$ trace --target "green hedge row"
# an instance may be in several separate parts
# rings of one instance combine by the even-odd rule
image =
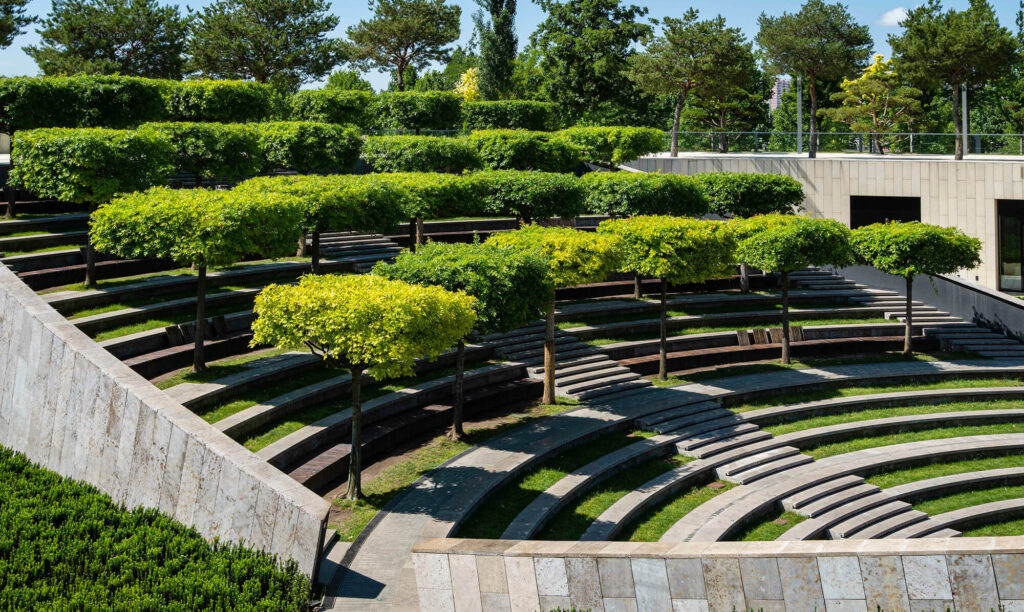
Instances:
[[[9,610],[304,610],[309,597],[309,583],[291,563],[283,569],[269,556],[239,547],[207,543],[198,533],[153,510],[124,510],[91,486],[68,480],[32,464],[22,456],[0,448],[0,571],[0,609]]]

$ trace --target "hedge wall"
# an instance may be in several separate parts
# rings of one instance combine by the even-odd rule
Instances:
[[[173,121],[210,121],[230,123],[263,121],[275,117],[284,101],[280,93],[270,85],[246,81],[230,81],[199,80],[195,81],[165,81],[165,96],[167,117]]]
[[[584,160],[594,164],[609,167],[615,167],[638,158],[643,155],[663,150],[665,142],[664,132],[651,128],[627,127],[575,127],[559,131],[561,136],[581,149]]]
[[[464,129],[470,130],[517,129],[540,131],[552,130],[557,128],[552,103],[522,100],[501,100],[499,101],[487,101],[463,102],[462,109]]]
[[[552,133],[523,130],[485,130],[475,132],[468,137],[468,141],[478,152],[484,167],[495,170],[534,170],[552,172],[572,172],[576,170],[581,160],[579,149]]]
[[[375,180],[390,183],[407,191],[411,197],[411,207],[408,216],[423,219],[436,219],[463,216],[477,216],[486,214],[484,203],[482,184],[466,176],[440,173],[385,173],[371,175]]]
[[[385,92],[375,96],[372,106],[372,127],[382,129],[411,130],[453,130],[461,127],[461,97],[453,92],[434,91],[426,92]]]
[[[305,610],[309,595],[309,584],[292,563],[282,569],[269,556],[239,547],[207,543],[198,533],[153,510],[125,511],[91,486],[68,480],[34,465],[22,456],[0,447],[0,583],[0,609],[23,610],[239,610]]]
[[[787,175],[758,173],[713,172],[698,174],[693,176],[708,197],[713,211],[721,215],[747,217],[775,212],[788,213],[800,208],[804,199],[803,187],[798,180]]]
[[[271,122],[258,125],[259,141],[266,169],[284,168],[293,169],[301,173],[334,173],[350,171],[358,160],[363,141],[357,129],[353,127],[329,123],[305,122]]]
[[[362,150],[362,157],[373,170],[379,172],[435,172],[460,173],[467,169],[481,168],[481,162],[475,148],[463,138],[419,136],[379,136],[366,138]]]
[[[476,183],[476,189],[480,190],[486,212],[495,215],[513,216],[526,222],[556,217],[569,218],[576,217],[584,211],[585,197],[581,181],[576,177],[569,174],[499,170],[478,172],[470,175],[470,180]]]
[[[374,97],[372,92],[323,89],[324,90],[302,90],[293,95],[290,102],[290,117],[295,120],[345,124],[350,124],[361,127],[367,127],[370,122],[370,110]]]
[[[586,196],[586,209],[589,213],[616,216],[654,215],[699,216],[706,214],[710,208],[708,200],[701,186],[696,179],[684,175],[622,172],[592,172],[583,176],[581,180]]]
[[[154,130],[169,138],[175,150],[175,167],[178,171],[193,173],[204,179],[223,179],[230,182],[259,173],[264,165],[258,132],[249,124],[232,124],[189,122],[144,123],[140,130]]]

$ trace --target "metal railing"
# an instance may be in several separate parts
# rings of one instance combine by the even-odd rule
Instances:
[[[819,152],[831,152],[877,154],[953,154],[959,135],[954,133],[908,132],[875,135],[863,132],[820,132],[815,135]],[[799,137],[801,144],[800,151],[807,152],[811,137],[805,132],[777,132],[679,131],[678,136],[679,151],[696,152],[798,152],[797,142]],[[967,139],[967,154],[1024,155],[1024,134],[1008,134],[970,133]],[[672,132],[666,132],[664,150],[669,151]]]

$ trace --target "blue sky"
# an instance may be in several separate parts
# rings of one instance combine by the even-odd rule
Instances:
[[[634,3],[649,7],[649,17],[680,16],[689,5],[699,10],[705,16],[721,13],[731,26],[739,26],[750,39],[757,33],[757,16],[763,11],[771,15],[798,10],[802,0],[652,0],[646,3],[634,0]],[[848,3],[849,9],[856,19],[869,25],[876,45],[876,51],[888,55],[890,50],[886,40],[889,34],[898,32],[897,23],[902,12],[914,3],[900,4],[891,0],[854,0]],[[0,52],[0,75],[8,76],[38,74],[37,66],[20,48],[39,42],[32,27],[29,32],[17,38],[12,46]],[[342,19],[337,34],[342,35],[346,27],[368,17],[370,13],[365,0],[333,0],[332,11]],[[520,0],[517,26],[522,46],[545,15],[531,0]],[[1017,8],[1017,0],[991,0],[1003,25],[1012,29]],[[474,0],[449,0],[463,8],[462,42],[467,41],[472,33],[471,14],[478,9]],[[50,10],[51,0],[33,0],[28,6],[30,14],[43,15]],[[388,76],[374,72],[365,76],[379,89],[387,83]],[[968,5],[968,0],[947,0],[943,5],[962,9]],[[179,4],[183,7],[201,8],[210,2],[198,2]]]

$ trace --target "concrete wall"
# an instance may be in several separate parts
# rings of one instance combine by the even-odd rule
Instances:
[[[171,399],[92,341],[44,302],[6,267],[0,264],[0,444],[61,475],[92,484],[125,506],[156,508],[209,538],[241,543],[296,561],[307,575],[312,575],[317,564],[330,504],[264,462]]]
[[[0,155],[10,154],[10,137],[6,134],[0,133]]]
[[[596,612],[721,612],[759,610],[766,612],[943,611],[987,612],[1000,609],[1010,612],[1024,611],[1024,538],[957,538],[951,539],[736,543],[533,542],[466,540],[429,540],[413,550],[421,610],[425,612],[498,610],[525,611],[574,608]]]
[[[646,157],[629,164],[640,171],[691,174],[714,171],[759,172],[790,175],[799,180],[805,187],[807,213],[813,216],[832,218],[848,224],[850,220],[850,195],[921,197],[921,221],[944,226],[954,226],[983,241],[982,264],[978,269],[962,273],[961,277],[995,289],[997,285],[997,199],[1024,199],[1024,162],[1000,158],[976,157],[957,162],[950,157],[878,156],[822,154],[816,159],[784,154],[685,154],[679,158]]]

